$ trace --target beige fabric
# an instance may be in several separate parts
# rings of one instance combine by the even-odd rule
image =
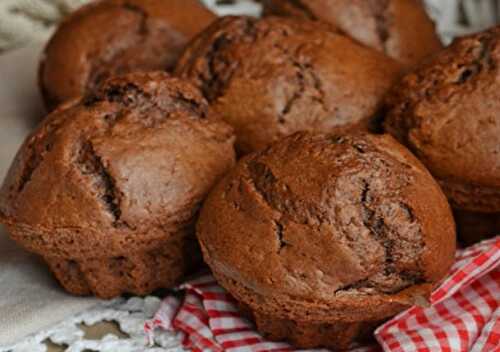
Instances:
[[[91,0],[0,0],[0,51],[7,50],[27,44],[34,40],[39,40],[44,38],[52,32],[54,26],[68,13]],[[260,5],[252,0],[239,0],[234,4],[228,4],[221,1],[217,4],[217,0],[201,0],[219,15],[235,14],[239,14],[243,13],[257,16],[260,12]]]
[[[57,23],[63,16],[90,0],[0,0],[0,50],[6,50],[18,47],[34,40],[45,38],[53,29],[53,25]]]
[[[0,347],[18,341],[26,335],[47,327],[71,315],[84,310],[95,304],[97,300],[72,297],[62,291],[47,271],[43,263],[33,256],[23,251],[8,239],[4,229],[0,227]],[[35,125],[38,118],[44,114],[36,84],[36,70],[40,49],[39,45],[25,49],[19,50],[0,57],[0,176],[2,180],[18,148],[24,138]]]

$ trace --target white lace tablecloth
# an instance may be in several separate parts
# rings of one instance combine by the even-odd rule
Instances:
[[[47,340],[64,347],[70,352],[96,351],[113,352],[166,351],[182,351],[177,336],[167,333],[156,336],[155,346],[148,346],[143,333],[143,324],[157,310],[160,300],[155,297],[122,299],[104,302],[93,299],[72,297],[64,293],[53,280],[42,263],[13,244],[0,227],[0,352],[45,352]],[[62,16],[89,0],[0,0],[0,52],[32,43],[27,48],[0,56],[0,181],[4,176],[5,172],[24,137],[34,126],[38,118],[44,114],[36,87],[36,70],[41,46]],[[496,23],[500,16],[500,5],[491,0],[426,0],[431,14],[438,21],[438,30],[447,43],[453,36],[481,30]],[[241,0],[231,5],[216,5],[216,0],[203,0],[221,15],[236,13],[259,14],[259,6],[249,0]],[[119,336],[110,334],[100,339],[89,339],[81,325],[90,326],[103,321],[115,321],[123,334]]]

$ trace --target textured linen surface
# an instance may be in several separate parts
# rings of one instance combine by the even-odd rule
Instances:
[[[86,3],[92,0],[0,0],[0,51],[18,47],[34,40],[42,41],[53,32],[54,27],[62,18],[73,10]],[[214,10],[218,15],[235,14],[239,14],[243,13],[253,15],[258,15],[260,7],[256,3],[251,0],[240,0],[232,4],[228,4],[223,1],[218,4],[216,0],[201,0],[208,6]]]
[[[431,296],[432,305],[428,308],[413,307],[397,316],[377,329],[374,333],[379,345],[354,347],[351,352],[377,352],[383,350],[387,352],[496,352],[500,350],[500,236],[457,253],[456,261],[447,278]],[[206,275],[179,286],[186,293],[183,299],[172,296],[165,298],[155,318],[145,324],[145,331],[153,340],[155,329],[182,332],[184,346],[200,352],[204,350],[236,352],[296,351],[285,343],[275,343],[267,341],[258,334],[252,324],[239,314],[236,302],[223,288],[219,286],[211,275]]]

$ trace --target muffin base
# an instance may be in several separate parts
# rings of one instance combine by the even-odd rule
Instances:
[[[43,257],[51,271],[65,290],[74,295],[94,295],[100,298],[107,299],[126,293],[137,295],[146,295],[157,289],[175,286],[184,275],[194,267],[195,261],[191,263],[186,260],[185,253],[167,245],[162,248],[147,252],[108,258],[95,258],[83,260],[76,260],[72,259]]]
[[[306,349],[311,349],[320,347],[327,348],[333,351],[343,351],[352,348],[353,344],[371,341],[373,341],[373,330],[383,322],[341,322],[343,321],[325,323],[305,322],[303,323],[292,320],[276,318],[269,315],[259,313],[240,303],[240,307],[242,311],[248,318],[254,322],[258,330],[267,340],[274,341],[288,341],[297,348]]]
[[[214,276],[221,285],[229,291],[238,303],[242,314],[255,323],[258,332],[271,341],[288,341],[296,347],[302,349],[327,348],[333,351],[342,351],[347,350],[359,343],[373,340],[373,331],[382,323],[411,305],[395,303],[390,304],[383,310],[376,312],[370,311],[369,302],[364,304],[366,314],[365,317],[351,314],[348,307],[330,307],[324,312],[317,310],[318,306],[311,302],[310,307],[303,310],[298,315],[296,309],[299,308],[289,301],[280,300],[279,307],[272,308],[265,302],[266,298],[240,285],[230,278],[219,272],[213,271]],[[377,301],[373,297],[369,301]],[[381,303],[375,302],[377,306]]]
[[[97,239],[92,242],[95,246],[91,253],[88,249],[78,251],[89,244],[81,243],[92,236],[85,237],[85,233],[72,233],[81,239],[77,242],[72,240],[70,247],[59,246],[47,240],[56,241],[60,234],[54,233],[41,232],[26,226],[14,225],[6,225],[11,237],[28,250],[37,254],[43,258],[56,278],[64,289],[73,295],[94,295],[99,298],[108,299],[116,297],[126,293],[137,295],[147,295],[158,289],[174,287],[184,276],[193,272],[201,265],[202,261],[198,243],[194,237],[189,235],[192,231],[192,225],[188,225],[184,228],[173,233],[165,233],[164,237],[141,247],[140,234],[136,237],[134,241],[111,248],[106,242],[99,245]]]

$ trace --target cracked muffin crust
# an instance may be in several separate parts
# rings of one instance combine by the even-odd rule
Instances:
[[[177,75],[191,80],[200,88],[209,102],[213,111],[236,129],[238,153],[243,154],[260,149],[284,136],[303,130],[318,131],[339,131],[368,128],[386,92],[399,77],[400,67],[396,62],[382,54],[358,44],[344,35],[331,31],[326,31],[324,25],[318,22],[271,17],[261,20],[245,17],[224,17],[214,23],[191,43],[179,60],[176,70]]]
[[[247,155],[210,193],[202,209],[197,226],[197,233],[205,260],[221,284],[251,311],[259,330],[272,339],[288,339],[301,348],[324,347],[345,348],[354,340],[366,334],[369,327],[416,303],[425,303],[434,285],[444,277],[453,261],[455,249],[455,227],[450,208],[439,186],[419,161],[407,150],[388,135],[356,135],[314,134],[300,132],[283,139],[263,151]]]
[[[96,88],[98,84],[111,76],[137,71],[169,70],[173,68],[181,51],[190,39],[213,21],[216,17],[197,0],[101,0],[82,7],[63,21],[46,47],[40,67],[40,87],[47,106],[51,110],[63,101],[78,97]]]
[[[289,16],[323,21],[332,25],[363,44],[373,48],[401,62],[406,69],[411,69],[419,63],[426,57],[435,53],[443,48],[435,29],[435,25],[426,12],[424,5],[421,0],[283,0],[264,0],[264,15],[274,15]]]
[[[128,74],[108,80],[95,93],[83,100],[65,104],[49,115],[21,147],[0,192],[0,221],[6,225],[12,237],[27,249],[41,255],[67,291],[80,295],[93,294],[105,299],[125,293],[147,294],[158,288],[171,286],[201,260],[194,233],[194,223],[200,203],[216,181],[234,164],[234,137],[231,128],[223,122],[207,118],[208,105],[199,92],[189,84],[161,72]]]
[[[500,215],[500,117],[498,113],[500,109],[500,26],[484,32],[458,39],[450,46],[416,71],[406,76],[389,95],[386,103],[388,112],[385,123],[385,129],[410,148],[438,180],[456,212],[459,229],[460,235],[466,237],[475,236],[479,239],[486,235],[493,235],[499,233]],[[470,225],[475,212],[479,219],[487,221],[479,228]]]

